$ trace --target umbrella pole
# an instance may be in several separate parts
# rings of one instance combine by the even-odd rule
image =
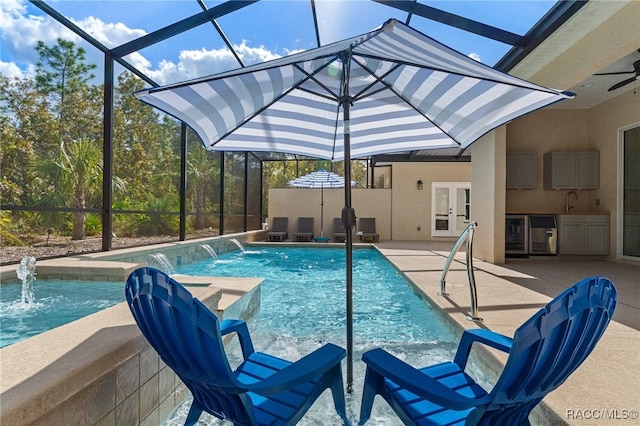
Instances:
[[[324,206],[323,195],[323,185],[321,185],[321,207],[320,226],[320,237],[322,238],[324,237],[323,230],[323,210]]]
[[[345,249],[346,271],[346,322],[347,334],[346,338],[347,342],[347,368],[346,389],[347,393],[352,393],[353,389],[353,309],[352,266],[353,261],[352,256],[352,230],[355,225],[355,213],[351,203],[351,185],[350,142],[350,109],[351,99],[349,95],[349,72],[351,56],[350,50],[343,60],[343,96],[341,100],[343,108],[343,123],[344,133],[343,137],[344,147],[344,153],[345,205],[342,211],[342,220],[345,230]]]

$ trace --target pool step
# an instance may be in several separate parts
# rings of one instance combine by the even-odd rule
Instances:
[[[193,276],[175,274],[171,276],[177,281],[187,287],[198,286],[211,286],[222,290],[222,296],[218,304],[218,314],[223,317],[226,310],[245,295],[254,291],[262,282],[264,278],[229,277]]]

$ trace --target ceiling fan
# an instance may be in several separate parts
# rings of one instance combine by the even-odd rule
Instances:
[[[633,71],[610,72],[604,73],[598,73],[594,75],[615,75],[634,74],[634,76],[630,78],[626,79],[615,84],[608,89],[608,91],[612,91],[624,86],[628,84],[633,82],[640,77],[640,60],[638,60],[633,63]],[[637,51],[640,52],[640,49]]]

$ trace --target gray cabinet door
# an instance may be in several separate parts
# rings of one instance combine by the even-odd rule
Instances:
[[[599,188],[599,173],[600,169],[599,164],[599,151],[587,151],[585,152],[576,152],[576,189],[595,189]]]
[[[544,189],[576,189],[576,164],[574,152],[550,152],[544,154]]]
[[[506,189],[535,189],[537,186],[538,173],[537,162],[537,152],[532,151],[530,152],[507,152],[506,165]]]
[[[585,245],[584,238],[584,223],[561,223],[560,228],[559,253],[562,254],[584,254],[584,249]]]
[[[544,189],[568,190],[575,189],[595,189],[599,188],[599,151],[579,151],[575,152],[569,151],[567,152],[549,152],[544,154]]]
[[[576,168],[575,153],[571,152],[554,152],[552,156],[552,187],[555,189],[576,189]]]
[[[595,255],[609,255],[609,223],[585,223],[585,253]]]

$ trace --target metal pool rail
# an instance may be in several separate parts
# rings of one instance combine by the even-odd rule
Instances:
[[[476,221],[470,221],[469,225],[463,231],[454,245],[445,263],[442,273],[440,283],[440,290],[439,295],[445,297],[450,296],[446,291],[446,283],[445,279],[451,263],[462,243],[466,241],[467,245],[466,250],[466,267],[469,285],[471,304],[471,315],[467,315],[467,319],[471,321],[481,322],[484,320],[478,316],[477,296],[475,280],[472,261],[472,247],[474,230],[477,226]]]

